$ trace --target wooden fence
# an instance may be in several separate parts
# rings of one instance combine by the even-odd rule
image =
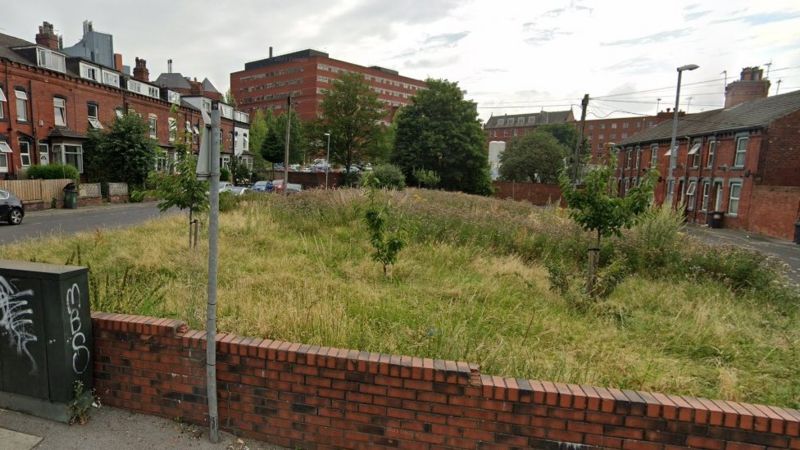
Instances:
[[[0,189],[6,190],[11,192],[18,197],[25,203],[36,203],[41,202],[47,204],[54,198],[58,200],[63,200],[63,187],[74,180],[68,179],[36,180],[0,180]]]

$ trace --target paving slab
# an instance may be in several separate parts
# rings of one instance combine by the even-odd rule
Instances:
[[[281,447],[250,439],[239,438],[228,433],[221,433],[221,442],[216,444],[209,442],[206,428],[196,426],[158,417],[134,413],[104,406],[98,409],[93,409],[88,423],[84,425],[68,425],[12,411],[0,409],[0,450],[101,450],[182,449],[205,450],[286,450]]]

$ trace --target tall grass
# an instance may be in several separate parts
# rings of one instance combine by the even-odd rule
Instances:
[[[608,266],[624,264],[630,274],[604,299],[577,309],[561,293],[551,290],[544,262],[560,258],[566,271],[578,272],[591,238],[573,225],[561,210],[452,193],[411,189],[383,193],[408,241],[389,279],[383,276],[381,266],[370,259],[369,236],[362,220],[366,199],[360,190],[312,191],[293,196],[250,196],[237,200],[238,206],[221,216],[219,295],[219,329],[247,335],[380,352],[472,361],[481,364],[484,373],[667,392],[800,407],[800,377],[796,377],[796,361],[800,360],[800,302],[788,296],[779,301],[763,293],[774,292],[774,283],[746,285],[723,280],[741,271],[698,259],[704,248],[681,235],[672,241],[663,224],[642,224],[619,239],[609,239],[603,253]],[[170,215],[130,229],[95,232],[0,247],[2,257],[62,263],[79,253],[81,263],[91,266],[93,308],[182,318],[196,328],[204,326],[206,252],[202,244],[194,251],[185,248],[185,219]],[[779,277],[765,264],[763,269],[773,280]],[[663,267],[648,265],[649,258],[660,260]],[[654,247],[642,250],[637,242],[647,242]],[[624,259],[629,252],[642,252],[634,258]],[[668,221],[654,212],[653,220]]]

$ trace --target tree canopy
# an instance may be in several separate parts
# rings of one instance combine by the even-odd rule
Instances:
[[[408,179],[412,180],[414,169],[432,170],[440,176],[440,188],[484,195],[491,192],[487,149],[485,147],[485,139],[478,116],[476,103],[464,99],[464,93],[454,81],[428,79],[428,89],[420,90],[412,99],[412,103],[398,111],[395,145],[391,158],[392,162],[401,168]]]
[[[134,187],[143,186],[150,171],[154,168],[155,160],[158,149],[156,142],[149,137],[149,126],[138,114],[125,114],[120,118],[116,118],[108,131],[92,132],[88,141],[85,145],[84,156],[88,178],[94,181],[103,182],[123,181]]]
[[[331,89],[326,92],[321,103],[321,116],[316,128],[318,134],[330,133],[330,142],[331,160],[336,163],[343,164],[348,175],[352,164],[369,158],[371,150],[380,148],[383,143],[383,128],[379,122],[387,114],[377,96],[360,73],[345,73],[337,80],[333,81]]]
[[[504,180],[521,182],[530,181],[544,183],[558,183],[559,172],[564,167],[564,159],[570,151],[563,145],[549,132],[538,129],[533,132],[514,139],[500,156],[500,175]]]
[[[302,162],[306,146],[306,140],[303,125],[294,111],[290,115],[285,113],[278,116],[274,116],[268,112],[265,116],[267,130],[261,145],[259,153],[265,160],[274,164],[284,162],[286,135],[287,117],[290,117],[291,125],[289,163]]]

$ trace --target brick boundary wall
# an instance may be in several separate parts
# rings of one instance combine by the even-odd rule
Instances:
[[[494,195],[495,197],[503,199],[524,200],[538,206],[546,206],[557,203],[561,206],[567,206],[562,197],[560,186],[556,185],[538,183],[526,182],[493,181]]]
[[[390,355],[242,337],[221,332],[217,339],[220,427],[241,435],[292,448],[317,449],[395,448],[408,449],[511,449],[518,448],[573,449],[676,450],[686,448],[717,450],[800,449],[800,411],[760,405],[482,375],[475,364]],[[205,387],[205,332],[191,330],[178,320],[102,313],[93,313],[95,389],[106,405],[207,425]]]

